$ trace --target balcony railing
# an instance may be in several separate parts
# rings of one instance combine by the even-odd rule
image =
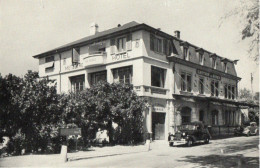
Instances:
[[[137,93],[147,94],[154,95],[152,94],[161,95],[167,95],[167,94],[169,91],[169,89],[168,89],[157,87],[151,86],[141,85],[139,86],[134,86],[135,90]]]
[[[95,52],[90,52],[88,56],[83,59],[84,68],[85,67],[91,67],[105,64],[106,62],[106,52],[100,51],[93,51]]]

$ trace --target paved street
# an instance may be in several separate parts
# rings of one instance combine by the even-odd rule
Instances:
[[[169,147],[167,142],[163,141],[159,141],[151,143],[151,150],[148,152],[140,149],[140,146],[134,147],[107,147],[101,148],[95,152],[101,154],[91,157],[91,152],[72,153],[68,155],[70,159],[77,156],[81,156],[76,160],[65,163],[57,163],[59,155],[35,155],[12,157],[0,159],[0,165],[5,167],[8,166],[44,166],[53,167],[51,166],[82,167],[189,167],[249,167],[251,168],[258,167],[259,163],[259,155],[258,151],[259,137],[253,136],[251,137],[237,137],[225,139],[213,140],[208,145],[200,144],[189,148],[187,147]],[[102,156],[101,152],[107,153],[113,148],[126,150],[125,149],[129,148],[129,153],[125,152],[122,154],[114,155],[116,154],[106,155]],[[133,152],[135,148],[137,152]]]
[[[259,155],[258,151],[259,137],[235,137],[230,139],[214,140],[210,142],[212,143],[206,145],[202,144],[191,147],[169,147],[168,143],[162,142],[156,142],[151,144],[151,151],[147,152],[143,152],[132,154],[128,154],[124,155],[90,159],[74,161],[64,164],[65,166],[69,166],[106,167],[248,167],[252,168],[255,167],[259,168]]]

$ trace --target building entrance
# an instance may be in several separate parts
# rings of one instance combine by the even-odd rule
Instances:
[[[158,140],[164,140],[165,138],[165,113],[163,113],[153,112],[152,115],[152,127],[153,135],[153,139]]]

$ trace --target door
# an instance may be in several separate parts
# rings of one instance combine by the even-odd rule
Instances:
[[[153,139],[158,140],[164,140],[165,138],[165,113],[159,113],[156,112],[152,113],[152,118],[153,134]]]

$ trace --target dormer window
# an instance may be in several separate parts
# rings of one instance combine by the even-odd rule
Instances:
[[[227,62],[224,62],[224,72],[227,73]]]
[[[204,50],[201,48],[197,48],[196,51],[199,57],[199,64],[202,65],[204,64]]]
[[[180,45],[183,46],[183,59],[185,60],[189,60],[188,50],[189,46],[188,42],[181,42]]]
[[[216,58],[213,58],[212,61],[212,68],[216,69]]]
[[[184,60],[189,60],[188,55],[188,49],[189,48],[185,47],[183,49],[183,56]]]
[[[214,54],[210,54],[210,56],[212,59],[212,68],[215,69],[216,69],[216,60],[217,56],[214,52]]]
[[[226,74],[227,72],[227,63],[230,62],[228,59],[224,58],[225,59],[221,59],[221,62],[223,62],[223,70]]]

